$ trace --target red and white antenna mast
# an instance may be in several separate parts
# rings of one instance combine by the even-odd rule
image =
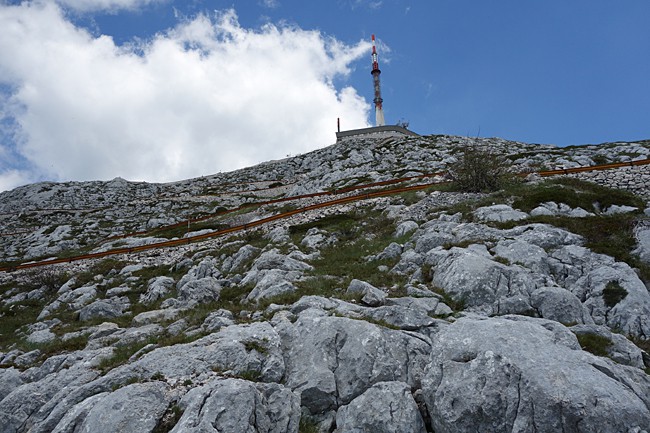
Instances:
[[[380,81],[380,76],[381,72],[378,65],[378,57],[375,44],[375,36],[373,33],[372,38],[372,69],[371,73],[373,77],[374,91],[375,114],[376,116],[376,126],[384,126],[385,124],[383,110],[382,106],[383,100],[381,96]]]

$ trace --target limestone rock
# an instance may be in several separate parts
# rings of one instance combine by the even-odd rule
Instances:
[[[53,341],[57,336],[48,329],[44,329],[42,330],[36,331],[32,333],[28,336],[26,340],[31,343],[39,344],[46,343]]]
[[[301,395],[301,403],[313,414],[322,413],[348,403],[376,383],[384,381],[401,381],[418,388],[423,369],[428,358],[430,343],[425,336],[382,328],[364,321],[338,317],[327,317],[322,310],[312,308],[303,311],[294,324],[286,320],[275,326],[282,337],[286,363],[286,385]]]
[[[633,212],[639,210],[637,209],[639,208],[630,206],[622,205],[614,205],[616,204],[609,206],[605,212],[603,212],[607,215],[614,215],[624,213],[628,213]]]
[[[145,372],[149,375],[159,372],[169,378],[184,378],[216,371],[228,371],[236,375],[245,372],[254,372],[263,381],[280,381],[284,373],[285,367],[278,334],[267,322],[256,322],[248,325],[235,325],[223,328],[217,332],[190,343],[158,348],[146,354],[125,368],[132,371]]]
[[[23,384],[23,381],[20,376],[19,371],[12,367],[10,368],[6,368],[0,369],[0,401],[6,397],[12,390]]]
[[[350,283],[348,288],[345,294],[359,296],[364,304],[375,307],[385,304],[386,295],[384,292],[366,282],[355,279],[353,279]]]
[[[137,326],[141,326],[165,321],[172,321],[176,319],[181,312],[181,310],[175,309],[165,309],[161,310],[152,310],[141,313],[135,316],[132,320],[133,325]]]
[[[68,430],[64,426],[68,420],[64,417],[55,431],[65,432],[94,433],[121,433],[126,431],[141,432],[151,432],[156,426],[159,419],[165,411],[171,399],[168,385],[162,382],[151,382],[128,385],[110,393],[93,398],[92,405],[80,426],[76,427],[77,419]],[[73,414],[76,412],[73,407]]]
[[[418,229],[419,225],[414,221],[408,220],[402,222],[397,226],[395,231],[393,237],[398,238],[403,236]]]
[[[554,251],[549,257],[549,263],[552,273],[559,284],[572,291],[589,311],[591,316],[596,324],[605,325],[612,329],[617,329],[633,336],[644,337],[650,335],[650,293],[634,271],[626,263],[618,262],[608,256],[594,253],[584,247],[569,245]],[[623,292],[621,296],[612,306],[605,303],[604,292],[613,285]]]
[[[231,257],[230,260],[224,261],[224,264],[222,266],[224,272],[229,273],[228,272],[232,273],[239,272],[243,271],[246,264],[252,263],[254,257],[258,256],[261,250],[258,248],[248,244],[241,247],[236,254]]]
[[[297,433],[300,419],[300,398],[290,390],[278,384],[270,384],[254,383],[238,379],[215,379],[207,384],[193,389],[182,398],[180,405],[184,412],[179,421],[170,433],[207,433],[211,432],[228,433]]]
[[[438,332],[431,351],[431,359],[422,388],[425,402],[431,417],[433,430],[440,433],[533,431],[616,432],[642,431],[650,425],[650,379],[643,371],[623,366],[580,350],[575,336],[567,329],[555,322],[518,316],[494,318],[464,317]]]
[[[202,327],[205,331],[214,332],[218,330],[223,327],[229,326],[235,324],[234,319],[234,315],[230,311],[223,309],[218,310],[210,313],[203,322]]]
[[[401,245],[394,242],[392,242],[380,253],[376,256],[378,260],[392,260],[400,257],[402,253],[403,249]]]
[[[533,292],[531,299],[532,306],[538,311],[540,316],[546,319],[553,320],[565,324],[594,324],[593,320],[589,314],[588,310],[573,293],[565,289],[558,287],[543,287]]]
[[[147,305],[154,303],[154,302],[167,296],[173,287],[174,281],[172,278],[164,276],[158,276],[160,277],[155,277],[149,280],[147,284],[147,291],[141,295],[139,299],[140,303]]]
[[[181,303],[181,305],[192,306],[199,304],[217,301],[219,298],[222,287],[214,277],[210,276],[189,281],[181,286],[177,288],[178,299]]]
[[[537,284],[531,274],[519,266],[507,266],[501,263],[495,262],[486,250],[479,248],[469,248],[465,249],[454,247],[449,250],[434,250],[428,255],[427,260],[432,266],[433,276],[433,284],[441,288],[458,302],[462,302],[476,311],[497,315],[516,313],[524,313],[531,310],[530,295],[535,289]]]
[[[272,249],[261,254],[255,261],[253,265],[257,270],[270,269],[277,269],[285,271],[305,271],[314,269],[311,265],[291,258],[282,254],[276,249]]]
[[[547,262],[548,256],[547,252],[541,247],[534,244],[517,239],[505,239],[498,242],[493,250],[495,255],[506,259],[511,263],[520,264],[538,273],[548,274],[550,270]]]
[[[410,297],[410,296],[395,298],[386,298],[386,305],[397,305],[412,309],[419,309],[424,311],[428,314],[435,315],[443,315],[448,311],[450,315],[452,310],[441,301],[438,295],[431,293],[432,297]]]
[[[121,297],[117,298],[113,298],[104,300],[98,300],[82,308],[79,312],[79,320],[84,321],[100,318],[113,318],[118,317],[124,314],[124,310],[128,309],[130,305],[127,297]]]
[[[315,227],[308,230],[306,234],[299,244],[311,250],[318,249],[327,242],[329,238],[328,233]]]
[[[426,429],[416,403],[411,394],[410,386],[402,382],[379,382],[371,387],[361,395],[357,397],[347,405],[341,407],[337,412],[335,433],[353,433],[362,432],[385,433],[425,433]]]
[[[577,208],[572,208],[564,203],[557,203],[550,201],[552,202],[546,202],[541,204],[530,212],[530,216],[565,216],[579,218],[583,218],[589,216],[594,216],[594,213],[585,210],[579,207]]]
[[[489,221],[498,222],[517,221],[528,218],[528,214],[514,209],[508,205],[498,204],[479,208],[474,211],[475,217],[480,221]]]
[[[633,252],[644,262],[650,264],[650,227],[643,227],[635,230],[635,235],[637,242],[637,247]]]

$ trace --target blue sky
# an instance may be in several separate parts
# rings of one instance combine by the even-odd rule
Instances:
[[[60,0],[57,7],[48,2],[0,2],[0,26],[29,22],[0,37],[0,99],[2,119],[0,159],[0,190],[36,180],[82,180],[120,176],[135,180],[164,181],[213,173],[302,152],[333,143],[337,116],[345,129],[365,126],[373,122],[369,41],[372,33],[377,35],[386,123],[406,120],[417,133],[495,136],[527,142],[563,145],[650,139],[650,25],[650,2],[644,0],[606,1],[526,0],[490,2],[475,0],[335,0],[331,1],[255,0],[237,2],[216,0]]]

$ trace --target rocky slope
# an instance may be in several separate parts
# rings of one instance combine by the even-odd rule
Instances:
[[[513,182],[497,193],[461,193],[446,185],[344,203],[303,212],[258,227],[188,245],[0,273],[0,432],[468,432],[650,432],[650,201],[643,183],[650,175],[644,167],[623,184],[637,195],[564,176]],[[0,194],[1,260],[8,264],[144,244],[217,230],[334,198],[330,196],[292,197],[337,189],[342,197],[389,187],[342,191],[346,187],[442,171],[462,155],[463,148],[477,141],[502,155],[515,172],[562,168],[650,158],[650,141],[561,148],[491,139],[430,136],[373,140],[349,140],[310,153],[241,170],[169,184],[132,183],[126,181],[34,184]],[[410,179],[396,186],[435,181],[440,177]],[[184,221],[214,213],[213,217],[186,226]]]

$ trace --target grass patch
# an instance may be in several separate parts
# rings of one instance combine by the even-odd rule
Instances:
[[[637,222],[637,217],[629,214],[609,216],[600,216],[581,218],[557,217],[538,217],[527,220],[528,223],[537,222],[550,224],[580,235],[585,239],[585,246],[595,252],[611,256],[617,260],[622,261],[637,269],[640,277],[646,283],[650,281],[650,265],[643,262],[630,252],[635,248],[636,242],[634,235],[634,228]]]
[[[394,229],[394,223],[377,211],[364,210],[349,214],[327,216],[316,221],[290,227],[290,233],[296,243],[300,240],[308,230],[315,227],[330,232],[338,241],[335,245],[322,248],[320,257],[310,262],[315,269],[307,274],[313,277],[296,283],[298,290],[295,294],[287,295],[285,299],[274,299],[270,301],[286,303],[302,296],[309,295],[330,296],[341,293],[336,288],[346,287],[354,277],[379,287],[390,287],[402,285],[406,282],[402,276],[379,272],[377,268],[381,265],[393,266],[396,260],[368,260],[367,257],[379,253],[395,240],[392,236]],[[269,301],[264,300],[268,306]]]
[[[181,238],[189,232],[194,232],[207,229],[218,231],[229,227],[229,225],[212,221],[203,221],[201,222],[193,222],[188,225],[187,223],[178,226],[156,230],[155,233],[157,237],[161,237],[169,239],[177,238]]]
[[[380,319],[378,320],[367,317],[366,317],[361,318],[356,320],[363,320],[369,323],[386,328],[394,330],[400,330],[401,328],[385,321],[385,320]]]
[[[103,359],[97,367],[104,373],[114,368],[127,363],[129,358],[146,346],[150,344],[154,344],[158,347],[165,347],[180,344],[186,344],[201,338],[201,334],[189,336],[182,334],[174,335],[152,336],[143,341],[140,341],[127,345],[115,347],[111,357]]]
[[[295,225],[289,226],[289,233],[292,237],[296,236],[293,241],[299,241],[310,229],[315,228],[323,230],[344,233],[352,231],[357,227],[360,219],[358,215],[352,214],[337,214],[326,216],[317,220]]]
[[[432,287],[431,290],[435,293],[441,296],[444,303],[451,308],[454,312],[458,312],[463,311],[466,307],[466,298],[461,298],[457,300],[453,298],[450,294],[446,292],[441,288],[436,287]]]
[[[588,211],[594,211],[593,203],[597,203],[603,209],[613,205],[623,205],[632,206],[642,209],[644,205],[643,201],[637,196],[627,191],[605,187],[595,183],[568,177],[562,177],[555,179],[551,179],[537,185],[522,184],[509,188],[506,192],[517,197],[513,203],[513,207],[526,211],[529,211],[543,203],[552,201],[558,203],[564,203],[573,208],[580,207]]]
[[[171,431],[176,425],[182,416],[183,415],[183,411],[177,403],[173,401],[168,407],[163,415],[158,422],[158,423],[152,431],[152,433],[167,433]]]
[[[47,358],[54,355],[66,352],[71,352],[85,349],[88,342],[88,335],[82,335],[67,340],[57,339],[53,340],[52,342],[35,345],[28,350],[39,349],[41,352],[43,357]]]
[[[17,332],[26,325],[35,323],[37,318],[45,304],[43,300],[26,300],[0,307],[0,350],[7,351],[16,346],[22,348],[27,344]]]
[[[113,273],[117,273],[129,263],[112,258],[108,258],[94,263],[91,267],[86,270],[75,275],[75,287],[80,287],[95,280],[94,277],[98,275],[109,276]]]
[[[577,338],[582,349],[591,353],[598,356],[608,356],[609,353],[608,350],[612,343],[610,339],[596,334],[588,334],[578,334]]]
[[[254,351],[256,351],[261,354],[266,354],[268,351],[268,349],[259,343],[255,341],[246,341],[243,343],[247,352]]]
[[[310,418],[303,415],[300,419],[299,428],[298,432],[301,433],[320,433],[320,431],[318,427],[318,424],[316,423]]]
[[[115,347],[111,357],[102,359],[98,366],[101,371],[105,373],[118,366],[125,364],[129,359],[133,355],[147,345],[152,343],[148,340],[146,341],[139,342],[128,345]]]
[[[246,370],[239,372],[236,376],[242,379],[253,382],[257,382],[260,380],[261,374],[259,371],[255,370]]]

